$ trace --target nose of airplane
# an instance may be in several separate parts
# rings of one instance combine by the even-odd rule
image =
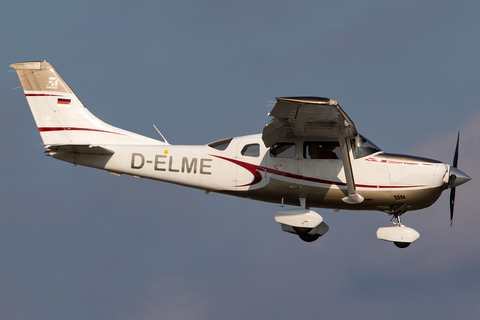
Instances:
[[[450,171],[449,188],[453,188],[465,183],[472,179],[470,177],[457,168],[452,167],[451,166]]]

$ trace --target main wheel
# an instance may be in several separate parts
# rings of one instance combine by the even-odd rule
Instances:
[[[406,242],[394,242],[395,245],[399,248],[406,248],[412,243]]]
[[[315,235],[307,234],[298,234],[299,238],[306,242],[312,242],[318,239],[321,236],[318,234],[313,234]]]

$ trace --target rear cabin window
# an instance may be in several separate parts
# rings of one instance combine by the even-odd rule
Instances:
[[[341,159],[341,151],[338,142],[332,142],[310,141],[306,141],[304,144],[303,154],[305,159]]]
[[[226,149],[229,145],[233,138],[227,138],[229,139],[225,139],[213,142],[207,145],[210,147],[221,151],[226,150]]]
[[[260,154],[260,148],[259,144],[246,144],[241,151],[241,155],[245,156],[254,157],[258,157]]]
[[[276,158],[295,158],[295,144],[293,143],[277,143],[270,147],[270,156]]]

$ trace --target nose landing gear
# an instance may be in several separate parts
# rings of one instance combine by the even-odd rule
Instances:
[[[400,218],[401,215],[406,212],[407,203],[396,206],[394,206],[389,213],[393,215],[391,221],[395,226],[391,227],[382,227],[377,230],[377,239],[392,242],[399,248],[407,248],[410,244],[414,242],[418,239],[420,235],[417,231],[402,224]],[[394,219],[398,220],[396,223],[392,221]]]

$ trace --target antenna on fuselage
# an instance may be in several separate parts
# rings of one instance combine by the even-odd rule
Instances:
[[[156,130],[161,136],[163,139],[165,143],[165,144],[170,145],[166,139],[163,135],[154,124],[153,125]]]

